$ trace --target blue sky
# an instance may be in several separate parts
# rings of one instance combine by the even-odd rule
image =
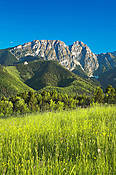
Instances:
[[[76,40],[82,41],[89,46],[94,53],[106,52],[111,51],[116,51],[116,10],[115,12],[116,6],[116,0],[56,0],[19,0],[21,1],[15,0],[0,0],[0,49],[10,47],[30,41],[37,39],[39,40],[44,39],[49,39],[53,40],[56,39],[64,41],[68,45],[72,44]]]

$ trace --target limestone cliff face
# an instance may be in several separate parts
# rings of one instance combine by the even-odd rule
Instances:
[[[83,70],[90,76],[98,69],[99,65],[97,57],[97,55],[93,54],[87,45],[82,42],[77,41],[72,44],[71,46],[67,46],[64,42],[57,40],[34,40],[34,41],[23,44],[10,49],[10,52],[19,60],[24,57],[29,56],[37,56],[42,58],[45,60],[56,60],[62,65],[71,71],[75,69],[77,65],[80,65]]]

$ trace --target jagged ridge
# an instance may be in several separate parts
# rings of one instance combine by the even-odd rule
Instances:
[[[83,70],[90,76],[92,75],[95,70],[97,70],[98,66],[99,66],[98,62],[97,57],[94,53],[92,53],[88,46],[82,42],[77,41],[72,44],[74,45],[68,46],[63,42],[58,40],[34,40],[34,41],[26,43],[22,45],[19,45],[11,49],[10,48],[10,52],[18,59],[16,60],[20,60],[24,57],[29,56],[37,56],[42,58],[45,60],[57,60],[58,62],[69,70],[71,71],[75,69],[76,67],[76,66],[80,65]]]
[[[87,76],[97,78],[100,82],[100,78],[101,78],[103,73],[108,72],[108,74],[112,74],[111,70],[115,68],[116,66],[116,52],[112,52],[106,53],[96,54],[92,53],[92,52],[87,45],[82,42],[78,41],[74,42],[72,45],[68,46],[63,42],[58,40],[34,40],[34,41],[26,43],[22,45],[19,45],[15,47],[7,49],[1,50],[0,51],[0,64],[5,65],[13,65],[16,63],[20,63],[25,61],[29,62],[30,61],[41,59],[42,60],[55,60],[57,61],[63,66],[67,69],[73,72],[82,77],[86,77]],[[111,81],[110,85],[111,83],[112,85],[112,79]]]

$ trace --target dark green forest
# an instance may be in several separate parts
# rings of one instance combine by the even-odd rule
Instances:
[[[44,88],[49,89],[53,88],[52,89],[56,88],[59,91],[66,92],[67,94],[74,93],[82,94],[84,93],[90,95],[88,94],[93,94],[94,90],[99,84],[97,81],[91,79],[86,77],[86,78],[81,77],[73,73],[66,69],[55,61],[41,61],[36,60],[36,61],[29,62],[28,65],[23,64],[25,63],[17,64],[14,66],[4,66],[0,65],[0,96],[6,96],[6,97],[14,95],[26,91],[36,91],[40,90]]]
[[[23,114],[35,112],[55,111],[67,110],[71,109],[75,109],[79,107],[87,107],[96,104],[105,104],[103,103],[111,104],[115,104],[116,102],[116,89],[114,89],[110,84],[103,93],[103,90],[99,87],[97,87],[93,95],[89,96],[85,95],[86,94],[81,95],[75,94],[69,95],[65,93],[62,93],[52,89],[47,91],[48,90],[44,90],[44,89],[39,92],[34,92],[30,91],[28,92],[26,91],[24,92],[8,98],[4,97],[1,98],[0,103],[0,116],[2,117],[14,115],[19,114]]]

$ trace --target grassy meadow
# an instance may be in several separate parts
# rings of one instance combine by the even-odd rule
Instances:
[[[97,106],[84,109],[78,109],[73,111],[53,112],[44,113],[21,117],[12,117],[4,119],[0,118],[0,175],[66,175],[112,175],[116,174],[116,110],[116,106]]]

